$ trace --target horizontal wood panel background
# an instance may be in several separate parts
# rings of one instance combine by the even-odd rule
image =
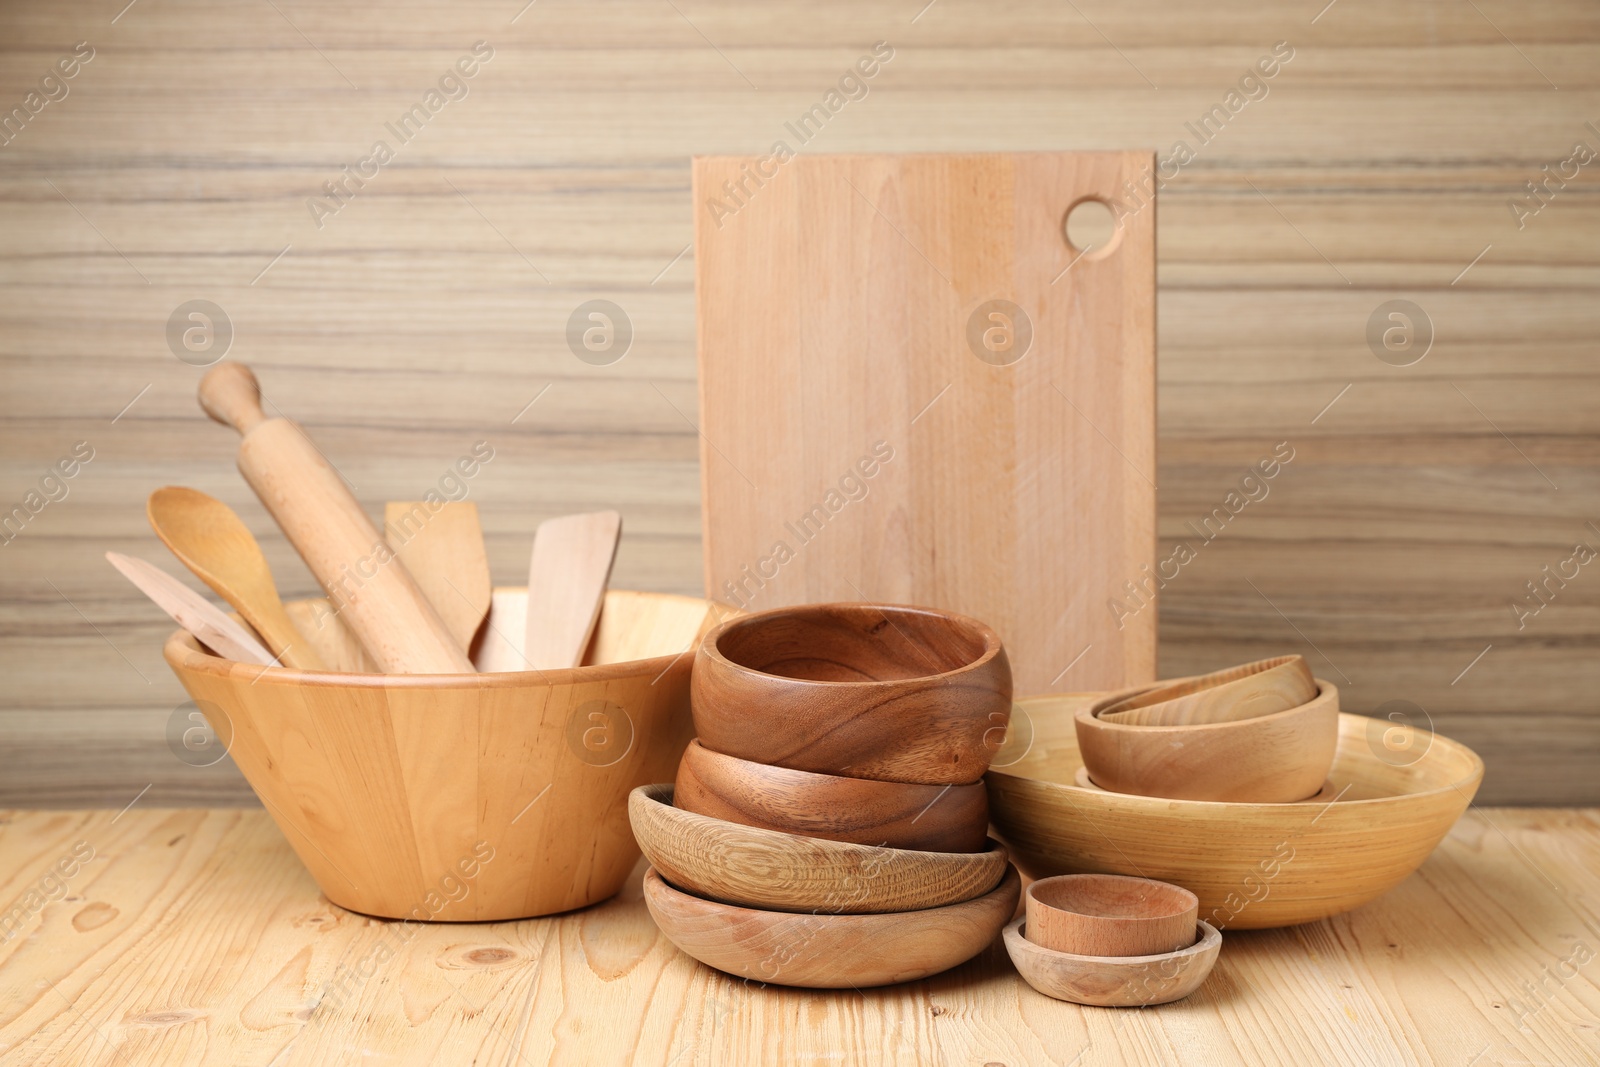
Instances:
[[[1519,229],[1506,201],[1582,141],[1599,148],[1600,8],[1573,0],[1526,7],[1505,0],[1301,3],[935,3],[509,2],[363,4],[27,1],[0,8],[0,109],[7,113],[81,39],[96,55],[0,152],[0,510],[8,510],[79,439],[96,458],[0,554],[0,804],[107,804],[250,800],[231,764],[192,769],[169,752],[165,731],[183,694],[158,655],[167,626],[100,558],[110,548],[175,566],[144,523],[143,497],[160,484],[190,484],[234,504],[262,540],[286,596],[311,593],[311,579],[233,469],[233,433],[204,420],[192,398],[200,371],[174,358],[163,333],[175,307],[197,297],[222,305],[236,330],[230,356],[256,365],[271,403],[306,424],[376,515],[385,499],[416,499],[476,440],[490,440],[497,456],[473,482],[497,583],[520,584],[536,522],[567,510],[615,505],[626,518],[614,579],[625,588],[701,591],[689,156],[764,152],[879,39],[896,54],[803,150],[842,152],[1151,148],[1166,153],[1280,39],[1296,54],[1161,193],[1158,241],[1159,473],[1163,554],[1281,440],[1295,458],[1162,595],[1161,671],[1170,676],[1289,650],[1304,652],[1358,712],[1403,699],[1486,757],[1485,803],[1600,802],[1600,568],[1586,568],[1520,630],[1510,602],[1581,539],[1600,549],[1600,387],[1594,356],[1600,317],[1600,161],[1585,168]],[[317,228],[306,205],[480,38],[495,56],[349,204]],[[565,347],[567,315],[595,296],[625,307],[636,337],[620,363],[591,367]],[[1416,301],[1434,324],[1433,349],[1409,368],[1381,363],[1365,342],[1369,315],[1392,298]]]

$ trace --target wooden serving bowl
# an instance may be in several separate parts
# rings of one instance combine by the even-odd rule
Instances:
[[[1126,957],[1168,954],[1187,947],[1194,942],[1198,912],[1198,897],[1180,886],[1140,877],[1098,873],[1085,873],[1051,876],[1031,882],[1024,893],[1026,920],[1032,942],[1054,951],[1092,957]]]
[[[922,785],[843,777],[765,765],[714,752],[695,739],[686,747],[678,769],[674,804],[681,809],[729,822],[804,836],[866,845],[939,852],[971,853],[984,849],[988,826],[987,793],[981,782],[957,786]]]
[[[1301,655],[1291,655],[1262,660],[1215,672],[1142,687],[1132,695],[1115,698],[1094,713],[1102,721],[1144,726],[1175,726],[1253,718],[1297,707],[1311,701],[1317,694],[1317,684]]]
[[[1319,694],[1308,703],[1269,715],[1240,720],[1177,726],[1146,726],[1109,722],[1097,716],[1105,701],[1082,708],[1075,717],[1080,752],[1095,784],[1108,791],[1174,799],[1263,803],[1300,801],[1315,794],[1329,774],[1338,739],[1338,691],[1331,683],[1319,680]]]
[[[1015,764],[987,773],[992,820],[1020,868],[1033,877],[1096,871],[1145,876],[1181,885],[1200,897],[1200,918],[1221,929],[1269,928],[1308,922],[1351,910],[1394,888],[1420,865],[1466,809],[1482,780],[1483,763],[1471,750],[1440,735],[1419,731],[1410,751],[1421,753],[1404,765],[1386,761],[1382,738],[1393,724],[1347,713],[1339,716],[1339,742],[1330,776],[1338,798],[1325,804],[1262,804],[1183,801],[1082,789],[1071,784],[1082,762],[1073,717],[1097,696],[1059,695],[1020,700],[1018,713],[1031,721],[1033,744]]]
[[[1140,1007],[1169,1003],[1193,993],[1211,972],[1221,950],[1221,936],[1217,929],[1202,921],[1190,933],[1188,946],[1169,953],[1121,957],[1098,957],[1054,951],[1038,944],[1027,935],[1029,924],[1020,918],[1005,926],[1004,941],[1008,954],[1025,981],[1037,991],[1052,998],[1086,1005],[1108,1007]]]
[[[170,666],[221,737],[246,778],[329,900],[350,910],[383,917],[428,920],[504,920],[561,912],[603,900],[618,892],[640,853],[628,826],[627,796],[634,787],[669,776],[692,731],[688,705],[689,648],[728,610],[701,599],[611,590],[607,595],[585,666],[561,670],[464,675],[393,675],[321,672],[240,664],[206,653],[184,630],[172,634],[163,650]],[[488,619],[491,639],[525,616],[525,591],[497,590]],[[338,633],[307,634],[330,649],[346,638]]]
[[[697,652],[692,685],[692,705],[697,734],[710,749],[755,762],[820,773],[897,782],[945,785],[977,783],[1003,740],[1010,713],[1012,686],[1008,660],[995,630],[977,620],[923,608],[862,604],[825,604],[778,609],[733,620],[710,633]]]
[[[669,940],[698,961],[729,974],[761,982],[813,988],[863,988],[916,980],[961,964],[987,949],[1016,910],[1021,879],[1010,866],[999,885],[984,895],[950,906],[889,914],[853,915],[818,915],[756,910],[706,900],[672,887],[653,867],[645,872],[644,899],[655,922]]]
[[[982,852],[952,853],[894,849],[820,839],[755,828],[696,814],[673,806],[673,785],[638,786],[628,798],[633,832],[649,862],[672,885],[707,899],[763,910],[833,914],[887,913],[940,907],[965,901],[994,890],[1007,869],[1008,852],[992,839]]]
[[[1316,794],[1295,802],[1300,804],[1315,803],[1325,803],[1333,799],[1339,793],[1330,780],[1325,780],[1323,785]],[[1102,789],[1093,782],[1086,767],[1080,766],[1074,774],[1074,784],[1080,788],[1101,792],[1110,792]]]

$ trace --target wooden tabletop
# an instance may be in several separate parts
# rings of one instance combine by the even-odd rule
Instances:
[[[1294,929],[1226,934],[1221,960],[1204,987],[1187,1001],[1143,1010],[1087,1009],[1046,999],[1022,984],[1000,947],[932,980],[861,992],[825,993],[746,985],[694,962],[659,935],[641,902],[637,875],[615,901],[557,918],[503,923],[404,928],[343,911],[324,900],[267,815],[260,810],[141,810],[0,813],[0,1064],[428,1065],[794,1063],[1082,1064],[1575,1064],[1600,1062],[1600,921],[1600,814],[1593,810],[1473,809],[1420,871],[1388,896],[1354,913]]]

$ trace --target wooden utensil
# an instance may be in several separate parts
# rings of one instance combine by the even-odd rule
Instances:
[[[329,670],[341,672],[382,674],[381,668],[377,665],[326,598],[318,597],[284,603],[285,609],[296,628],[316,650]]]
[[[671,887],[653,867],[645,872],[643,888],[647,909],[665,936],[690,956],[718,970],[757,981],[812,988],[864,988],[920,979],[961,964],[986,949],[1015,911],[1021,884],[1016,870],[1010,867],[996,888],[972,900],[943,907],[888,914],[860,915],[813,915],[750,909],[703,899]]]
[[[1084,201],[1118,202],[1152,165],[1150,152],[797,156],[755,191],[749,176],[766,163],[745,156],[694,160],[695,250],[705,576],[709,596],[752,610],[802,603],[861,599],[926,604],[983,619],[995,627],[1011,653],[1019,691],[1109,689],[1151,680],[1156,668],[1155,209],[1124,213],[1104,247],[1076,249],[1064,238],[1064,216]],[[727,189],[744,190],[732,216]]]
[[[685,810],[739,824],[806,836],[894,848],[946,852],[976,852],[984,847],[988,823],[986,795],[982,783],[942,786],[886,782],[821,774],[765,765],[713,752],[696,740],[689,743],[678,769],[674,804]]]
[[[580,665],[589,643],[607,586],[621,532],[621,515],[613,510],[558,517],[541,523],[536,532],[529,575],[525,654],[533,670],[558,669]]]
[[[1055,999],[1079,1004],[1107,1007],[1139,1007],[1168,1003],[1184,998],[1200,987],[1215,965],[1221,946],[1221,932],[1204,922],[1199,924],[1200,935],[1190,946],[1165,954],[1123,957],[1097,957],[1053,951],[1036,943],[1028,933],[1031,923],[1018,918],[1004,928],[1004,942],[1009,956],[1024,980],[1037,991]]]
[[[1294,655],[1266,659],[1216,672],[1157,685],[1109,705],[1097,713],[1100,720],[1131,725],[1172,726],[1237,720],[1271,714],[1305,704],[1316,696],[1317,686],[1302,656]]]
[[[1330,683],[1318,680],[1319,694],[1313,700],[1288,710],[1248,719],[1181,726],[1139,726],[1105,721],[1097,715],[1106,701],[1080,710],[1075,719],[1080,751],[1094,783],[1109,791],[1192,800],[1290,804],[1318,792],[1334,759],[1338,733],[1338,690]]]
[[[272,653],[244,628],[174,577],[147,561],[108,551],[105,556],[117,570],[181,626],[217,655],[243,663],[259,665],[274,665],[276,661]]]
[[[260,405],[259,384],[243,364],[224,362],[209,370],[199,385],[199,402],[210,417],[237,430],[242,436],[238,457],[239,469],[293,544],[348,625],[381,668],[388,673],[473,673],[472,664],[406,569],[389,548],[335,470],[299,426],[283,418],[267,418]]]
[[[944,785],[976,783],[1003,741],[1010,715],[1012,688],[1009,660],[995,630],[977,620],[923,608],[852,603],[785,608],[731,620],[707,635],[697,652],[692,684],[696,731],[710,749],[756,762],[821,773],[887,781]]]
[[[488,611],[492,594],[492,582],[477,506],[473,501],[447,501],[436,505],[423,501],[404,501],[385,504],[384,536],[462,650],[468,653]]]
[[[609,595],[593,644],[596,664],[554,674],[534,672],[439,676],[305,674],[228,663],[204,654],[191,636],[178,631],[165,643],[164,656],[193,700],[220,706],[233,724],[231,756],[327,897],[341,907],[369,915],[417,920],[500,921],[568,911],[609,898],[624,885],[640,854],[628,824],[628,794],[637,786],[670,777],[692,730],[688,709],[689,646],[720,609],[698,598],[613,590]],[[450,892],[459,881],[470,892]]]
[[[153,492],[147,500],[147,516],[152,528],[178,559],[228,603],[260,634],[267,647],[287,666],[318,671],[327,667],[312,645],[300,633],[285,611],[263,552],[250,531],[227,505],[199,491],[181,487],[166,487]]]
[[[1187,948],[1195,942],[1199,898],[1180,886],[1151,879],[1100,873],[1086,873],[1049,877],[1029,883],[1024,895],[1029,940],[1053,951],[1091,957],[1122,957],[1161,955]]]
[[[987,773],[992,819],[1020,868],[1032,877],[1094,871],[1149,876],[1183,885],[1199,897],[1200,917],[1220,929],[1253,929],[1293,925],[1347,912],[1389,891],[1419,867],[1469,805],[1483,777],[1483,762],[1469,749],[1440,735],[1418,730],[1405,762],[1398,762],[1382,742],[1394,723],[1348,714],[1339,715],[1339,745],[1331,775],[1336,796],[1321,804],[1218,803],[1175,800],[1083,789],[1070,784],[1082,763],[1074,725],[1076,712],[1095,703],[1096,694],[1028,698],[1018,704],[1033,726],[1033,744],[1016,763]]]
[[[887,913],[939,907],[971,899],[995,888],[1007,869],[1007,850],[992,839],[983,852],[949,853],[875,847],[771,831],[707,817],[673,806],[673,785],[661,784],[637,787],[628,799],[632,829],[648,861],[674,886],[707,899],[763,910],[833,914]]]

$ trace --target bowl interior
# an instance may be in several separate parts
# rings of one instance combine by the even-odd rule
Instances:
[[[1181,887],[1152,880],[1113,875],[1084,874],[1059,876],[1040,880],[1030,885],[1028,892],[1036,902],[1050,908],[1095,918],[1128,919],[1151,919],[1183,915],[1197,908],[1197,897]]]
[[[858,682],[902,680],[946,673],[973,663],[985,654],[985,635],[965,620],[928,611],[899,607],[839,604],[787,610],[734,623],[719,635],[716,649],[730,663],[767,674],[820,682]]]

